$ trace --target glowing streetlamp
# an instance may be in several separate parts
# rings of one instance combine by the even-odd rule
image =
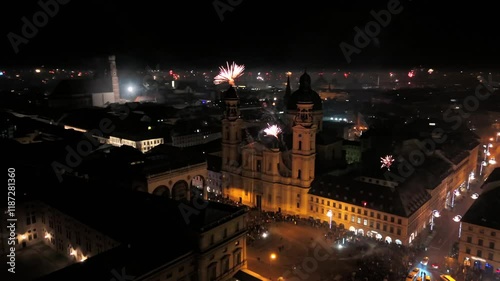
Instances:
[[[455,201],[455,197],[458,197],[460,194],[459,190],[457,189],[453,191],[452,198],[451,206],[453,209]]]
[[[459,222],[459,231],[458,236],[460,239],[461,235],[462,223],[461,221],[462,217],[461,215],[457,215],[453,217],[453,221],[458,222]]]
[[[471,189],[470,188],[470,182],[475,179],[475,175],[473,170],[469,175],[468,177],[467,186],[467,190]]]
[[[331,210],[328,210],[327,214],[326,214],[328,218],[329,216],[329,227],[331,230],[332,224],[332,218],[333,214]]]
[[[473,193],[471,196],[471,198],[475,200],[476,199],[480,196],[479,195],[478,193]]]
[[[440,218],[440,214],[439,211],[435,210],[433,210],[431,214],[431,223],[430,228],[431,232],[433,230],[434,222],[434,217],[438,218],[439,216]]]
[[[270,256],[270,269],[272,266],[272,261],[276,259],[277,257],[277,255],[275,253],[271,253]],[[272,277],[271,280],[273,279]],[[272,273],[271,274],[272,276]]]

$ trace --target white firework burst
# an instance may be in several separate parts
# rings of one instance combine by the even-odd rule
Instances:
[[[281,128],[276,125],[269,125],[265,130],[264,128],[264,133],[267,135],[271,135],[277,138],[278,138],[278,133],[279,135],[282,131]]]
[[[243,75],[243,70],[244,72],[245,66],[243,65],[237,65],[234,61],[231,65],[227,62],[226,61],[227,69],[222,66],[219,67],[220,71],[218,75],[214,78],[214,84],[217,85],[224,83],[228,83],[233,86],[235,85],[235,80]]]
[[[382,163],[381,168],[382,168],[386,167],[389,172],[391,167],[394,161],[393,156],[391,155],[387,155],[384,157],[379,158],[382,160],[380,162]]]

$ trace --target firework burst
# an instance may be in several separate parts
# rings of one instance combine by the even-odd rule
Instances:
[[[277,138],[278,138],[278,133],[279,135],[282,131],[281,128],[280,128],[276,125],[269,125],[265,130],[264,128],[264,133],[267,135],[271,135]]]
[[[389,172],[391,167],[394,161],[393,157],[392,155],[388,155],[384,157],[379,158],[382,160],[380,162],[382,163],[381,168],[382,168],[386,167]]]
[[[219,67],[220,71],[218,75],[214,78],[214,84],[217,85],[227,82],[228,83],[232,86],[234,86],[235,80],[243,75],[243,70],[244,72],[245,66],[243,65],[237,65],[234,61],[231,65],[227,62],[226,61],[227,69],[222,66]]]

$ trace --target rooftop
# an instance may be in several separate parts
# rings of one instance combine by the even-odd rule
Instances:
[[[415,184],[396,185],[383,180],[367,178],[360,180],[355,180],[352,175],[338,177],[331,175],[325,175],[313,182],[309,193],[320,196],[347,203],[404,217],[408,217],[414,212],[430,198],[430,196],[423,187]]]
[[[500,205],[497,203],[500,202],[500,188],[498,187],[489,190],[485,190],[474,202],[467,212],[463,216],[461,220],[463,222],[494,229],[500,230],[500,218],[498,215],[500,212]],[[496,176],[498,178],[498,171]]]

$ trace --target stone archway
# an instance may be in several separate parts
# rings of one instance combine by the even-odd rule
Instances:
[[[186,181],[182,180],[180,180],[175,183],[172,188],[172,199],[179,200],[183,200],[183,199],[187,200],[189,195],[188,196],[189,187],[188,183]]]
[[[168,187],[164,185],[161,185],[157,187],[153,192],[154,195],[162,196],[163,197],[170,198],[170,191]]]

